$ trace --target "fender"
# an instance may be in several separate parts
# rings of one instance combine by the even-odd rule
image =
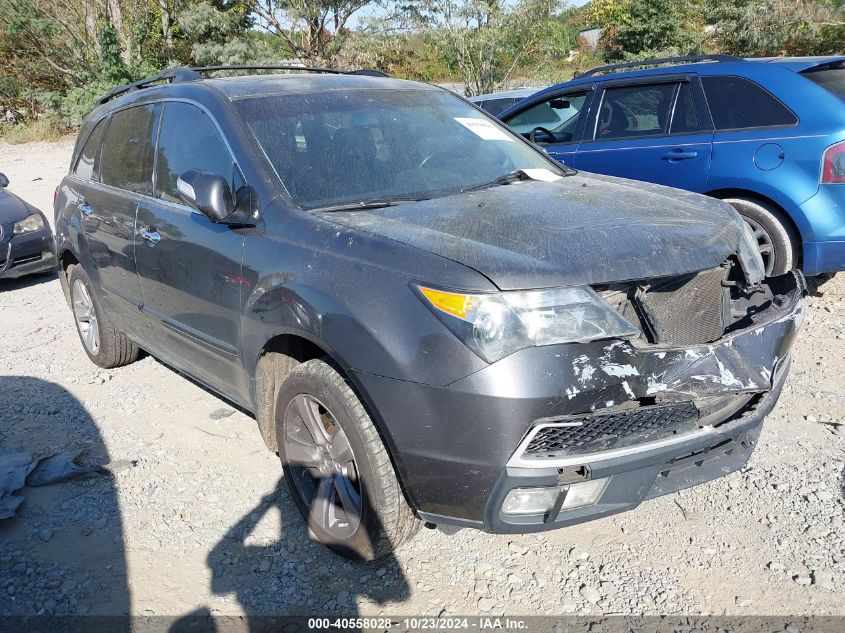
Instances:
[[[748,181],[740,178],[717,178],[708,183],[713,188],[705,194],[716,198],[733,197],[741,197],[745,196],[771,202],[780,207],[793,222],[798,232],[802,242],[813,241],[813,228],[801,207],[792,200],[780,190],[763,182],[755,182],[753,190],[748,187]]]

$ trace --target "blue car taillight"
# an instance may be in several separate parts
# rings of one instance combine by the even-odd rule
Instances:
[[[845,184],[845,140],[827,148],[824,153],[822,163],[822,173],[821,180],[822,184]]]

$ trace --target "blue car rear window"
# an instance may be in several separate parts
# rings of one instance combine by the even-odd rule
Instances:
[[[811,68],[802,72],[803,76],[831,92],[841,98],[845,99],[845,60],[838,61]]]
[[[744,78],[731,76],[702,77],[703,86],[716,130],[725,130],[795,125],[798,121],[797,116],[773,95],[755,83]]]

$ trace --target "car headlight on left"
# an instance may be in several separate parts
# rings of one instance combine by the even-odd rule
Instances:
[[[45,225],[44,217],[39,213],[34,213],[14,224],[13,235],[19,235],[29,233],[43,229]]]
[[[481,293],[462,293],[417,286],[421,298],[453,333],[485,361],[494,362],[518,350],[529,347],[612,338],[631,338],[640,335],[639,329],[606,303],[589,287],[556,288],[540,290]]]

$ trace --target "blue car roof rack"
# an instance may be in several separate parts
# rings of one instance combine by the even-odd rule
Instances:
[[[695,55],[649,59],[615,64],[596,67],[575,75],[575,78],[581,78],[593,76],[600,73],[613,72],[618,70],[648,66],[708,62],[730,62],[743,61],[742,58],[726,54],[715,54],[711,55]]]
[[[331,74],[340,74],[382,77],[391,77],[388,73],[373,69],[344,70],[329,68],[292,65],[222,65],[220,66],[188,67],[175,67],[164,70],[154,75],[130,83],[119,85],[100,98],[97,103],[101,105],[123,94],[163,82],[178,83],[196,81],[203,79],[205,73],[225,71],[279,70]]]

